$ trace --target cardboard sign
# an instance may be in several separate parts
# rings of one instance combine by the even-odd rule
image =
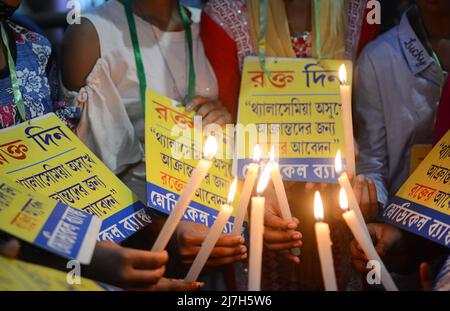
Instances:
[[[397,193],[380,215],[381,220],[387,222],[400,228],[416,234],[443,245],[450,247],[450,130],[435,146]]]
[[[153,208],[166,214],[170,214],[183,189],[189,180],[193,170],[203,153],[204,136],[200,129],[194,126],[194,112],[188,113],[179,103],[152,91],[148,90],[146,106],[146,130],[145,134],[146,144],[147,187],[148,205]],[[231,173],[232,161],[232,151],[222,147],[231,139],[224,134],[219,145],[221,147],[208,174],[198,190],[183,217],[186,220],[211,226],[222,205],[226,204],[229,187],[232,181]],[[225,232],[231,232],[234,217],[231,217],[226,227]]]
[[[80,284],[69,284],[67,280],[67,274],[63,272],[37,265],[28,263],[22,261],[9,259],[0,256],[0,291],[92,291],[119,290],[108,285],[104,285],[85,278],[80,278]]]
[[[45,196],[34,193],[30,190],[25,189],[16,183],[8,180],[2,175],[0,178],[0,230],[51,252],[70,259],[75,259],[79,261],[83,264],[89,264],[93,254],[101,224],[101,220],[97,217],[55,201]]]
[[[149,211],[137,198],[54,114],[50,113],[42,117],[0,131],[0,173],[12,180],[34,192],[44,194],[62,203],[99,217],[103,221],[99,239],[120,242],[151,222]]]
[[[271,74],[267,77],[261,69],[258,58],[254,57],[247,57],[244,64],[239,103],[238,124],[243,127],[238,127],[237,138],[237,152],[238,158],[237,173],[240,178],[244,177],[248,165],[252,162],[253,154],[253,147],[252,138],[258,137],[258,141],[263,151],[268,152],[272,143],[278,151],[278,160],[283,179],[293,181],[330,182],[337,183],[337,176],[334,169],[334,160],[338,149],[344,152],[344,140],[340,91],[340,83],[338,77],[338,70],[341,64],[345,64],[347,68],[351,68],[351,62],[347,61],[303,59],[275,58],[267,58],[266,65]],[[351,78],[347,82],[351,84]]]

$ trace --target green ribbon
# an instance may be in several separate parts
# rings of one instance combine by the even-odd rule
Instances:
[[[268,0],[260,0],[259,25],[260,25],[258,42],[259,58],[260,66],[266,76],[270,76],[270,71],[266,67],[266,38],[268,19]]]
[[[138,38],[136,25],[130,2],[129,0],[124,0],[126,10],[126,14],[133,47],[134,54],[139,82],[141,103],[143,109],[145,112],[145,101],[147,85],[145,70],[143,64],[141,52]]]
[[[185,30],[186,36],[186,40],[188,45],[189,63],[188,91],[188,94],[183,103],[185,106],[195,95],[196,78],[193,51],[193,43],[191,27],[191,21],[186,10],[184,6],[180,4],[180,11]]]
[[[145,110],[145,101],[147,84],[140,46],[138,38],[136,25],[131,5],[130,0],[124,0],[128,24],[131,37],[139,82],[141,102],[144,112]],[[190,25],[191,22],[186,10],[180,3],[179,6],[181,16],[185,30],[187,45],[188,45],[189,63],[188,86],[188,93],[183,102],[185,106],[187,102],[195,96],[196,78],[193,51],[193,44],[192,33]]]
[[[22,121],[27,121],[24,101],[20,89],[17,77],[16,67],[10,50],[8,37],[6,31],[2,22],[0,22],[1,34],[2,40],[7,52],[7,59],[10,76],[11,80],[14,99],[15,104],[20,115]]]
[[[315,42],[316,46],[317,56],[318,59],[322,59],[321,48],[321,37],[320,26],[319,13],[320,15],[319,8],[319,0],[314,0],[314,13],[315,33],[315,37],[316,35]]]

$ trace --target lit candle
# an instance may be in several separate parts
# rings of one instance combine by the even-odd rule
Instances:
[[[257,186],[257,192],[258,196],[252,198],[252,207],[250,221],[250,239],[249,262],[248,285],[248,291],[259,291],[261,284],[261,276],[262,260],[263,244],[264,222],[264,210],[265,200],[262,195],[270,179],[270,167],[266,166],[265,170],[262,173]]]
[[[338,181],[340,185],[344,189],[349,200],[349,205],[351,210],[353,210],[355,214],[357,219],[360,223],[366,234],[370,237],[369,233],[366,226],[364,218],[361,211],[349,179],[347,173],[342,170],[342,166],[341,153],[339,149],[336,154],[335,163],[335,170],[339,176]]]
[[[186,185],[172,211],[159,234],[157,239],[151,251],[161,251],[165,249],[177,226],[185,212],[193,196],[206,176],[212,164],[211,160],[216,154],[218,147],[217,141],[212,135],[206,139],[204,150],[204,158],[200,160],[193,172],[189,181]]]
[[[285,220],[292,221],[292,216],[289,205],[285,189],[279,167],[278,163],[275,160],[275,151],[273,145],[270,152],[270,161],[269,165],[271,166],[271,175],[272,181],[274,185],[275,190],[282,218]],[[299,256],[301,252],[299,248],[291,249],[291,253],[297,256]]]
[[[341,187],[340,194],[340,206],[344,212],[343,217],[351,231],[352,231],[353,235],[358,242],[360,246],[369,260],[374,260],[378,262],[380,266],[381,272],[381,282],[387,291],[398,291],[397,287],[393,281],[392,278],[381,259],[376,251],[371,239],[364,231],[364,228],[358,220],[354,211],[348,209],[349,204],[345,190]]]
[[[199,252],[194,261],[185,279],[186,282],[192,282],[196,281],[206,262],[225,227],[234,208],[231,205],[234,199],[236,191],[237,183],[237,178],[235,178],[230,188],[228,196],[228,204],[222,205],[221,210],[218,215],[213,225],[210,229],[201,247]]]
[[[332,244],[330,236],[330,231],[329,227],[327,223],[323,222],[324,216],[323,205],[321,197],[319,191],[316,190],[314,200],[314,215],[317,221],[315,225],[315,231],[317,242],[319,256],[321,265],[322,275],[326,291],[337,291],[337,284],[335,274],[332,252]]]
[[[232,235],[241,235],[244,221],[248,206],[255,182],[259,169],[260,147],[257,143],[254,148],[254,163],[251,163],[248,167],[245,180],[244,185],[241,192],[236,214],[235,216],[235,220],[232,232]]]
[[[356,171],[355,164],[354,142],[353,133],[352,115],[351,94],[351,86],[346,84],[347,80],[347,74],[345,64],[341,64],[339,71],[339,79],[341,83],[340,87],[340,91],[342,104],[343,122],[344,132],[344,137],[345,155],[347,163],[347,172],[355,176]]]

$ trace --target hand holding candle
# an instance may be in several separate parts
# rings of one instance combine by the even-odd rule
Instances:
[[[264,225],[264,213],[265,199],[261,196],[263,193],[270,179],[270,167],[266,166],[265,170],[262,173],[257,186],[257,192],[258,196],[252,198],[252,205],[250,221],[250,244],[249,263],[248,286],[248,291],[260,291],[261,283],[262,260]]]
[[[168,217],[151,251],[161,251],[165,249],[177,226],[184,214],[193,196],[206,176],[212,164],[211,160],[216,154],[218,147],[217,141],[215,137],[211,136],[206,139],[204,150],[204,159],[200,160],[197,166],[193,171],[189,181],[183,190],[169,217]]]
[[[260,153],[261,153],[259,145],[255,145],[254,150],[254,163],[250,164],[248,168],[243,188],[242,189],[239,202],[237,209],[232,235],[242,235],[242,230],[243,224],[252,192],[253,190],[254,184],[258,174],[259,168]]]
[[[292,216],[289,205],[285,189],[279,167],[277,162],[275,162],[275,151],[273,145],[270,152],[270,160],[269,164],[267,164],[271,166],[271,176],[274,186],[281,214],[284,220],[292,220]]]
[[[314,200],[314,215],[317,221],[315,225],[315,231],[317,242],[318,250],[321,266],[323,280],[326,291],[337,291],[337,286],[335,274],[334,267],[332,252],[332,244],[330,236],[330,231],[329,227],[327,223],[323,222],[324,216],[323,205],[320,193],[316,190]]]
[[[228,204],[223,205],[213,225],[210,229],[207,236],[204,241],[197,256],[196,257],[185,279],[186,282],[192,282],[196,281],[205,264],[220,236],[232,212],[233,208],[231,205],[234,199],[236,191],[237,183],[237,178],[235,178],[230,188],[228,196]]]
[[[347,74],[345,64],[341,64],[339,71],[339,79],[341,83],[340,87],[340,91],[342,104],[343,122],[344,132],[344,137],[345,155],[347,163],[347,172],[354,176],[356,175],[355,158],[354,145],[352,112],[351,97],[351,85],[346,85],[347,79]]]
[[[338,149],[335,160],[335,169],[338,175],[339,173],[338,181],[341,187],[345,190],[347,198],[348,198],[349,202],[350,209],[355,213],[357,219],[360,223],[363,229],[365,234],[370,237],[369,233],[367,229],[366,224],[355,195],[349,179],[347,173],[343,171],[342,166],[341,153]]]
[[[398,291],[397,287],[393,281],[391,276],[385,266],[377,252],[368,233],[366,234],[363,227],[357,218],[353,210],[348,210],[349,204],[345,190],[341,187],[340,194],[340,206],[344,212],[343,217],[351,231],[366,255],[370,260],[374,260],[378,262],[380,266],[381,270],[381,281],[384,287],[388,291]],[[365,227],[365,228],[367,232],[367,227]]]

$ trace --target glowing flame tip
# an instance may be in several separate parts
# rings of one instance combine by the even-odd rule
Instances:
[[[345,85],[347,81],[347,73],[346,68],[344,64],[342,64],[339,69],[339,74],[338,72],[339,78],[339,79],[342,85]]]
[[[207,159],[211,159],[216,155],[218,148],[218,144],[217,139],[213,136],[209,136],[206,140],[204,147],[204,158]]]
[[[230,204],[230,206],[233,202],[235,197],[237,186],[237,176],[233,181],[230,187],[230,189],[228,195],[228,204]]]
[[[349,205],[347,195],[344,188],[341,188],[339,194],[339,200],[340,206],[343,211],[347,211],[349,207]]]
[[[257,187],[257,191],[258,195],[261,195],[264,191],[267,186],[270,179],[271,173],[271,165],[269,164],[267,164],[259,179],[259,181]]]
[[[261,155],[261,149],[259,144],[256,144],[254,148],[254,161],[255,163],[259,162]]]
[[[324,213],[323,204],[319,190],[315,192],[314,201],[314,215],[317,221],[322,221],[324,218]]]

